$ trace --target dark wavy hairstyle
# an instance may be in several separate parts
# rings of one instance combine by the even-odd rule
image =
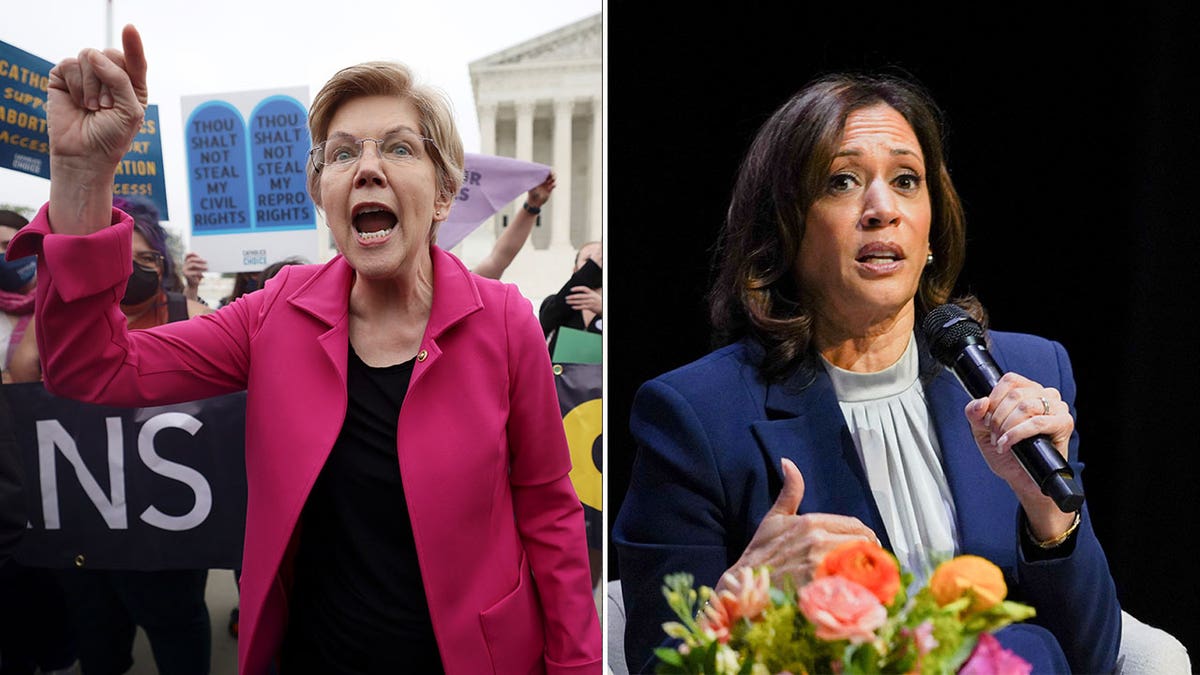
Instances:
[[[930,245],[935,261],[924,269],[916,296],[917,325],[931,308],[949,301],[965,258],[965,216],[945,163],[942,113],[925,90],[915,82],[888,75],[832,74],[818,78],[799,91],[769,118],[758,132],[741,165],[724,225],[715,250],[716,279],[708,298],[715,344],[720,346],[750,335],[765,348],[761,370],[766,379],[777,381],[798,369],[814,364],[812,342],[814,316],[801,291],[796,266],[805,229],[805,214],[823,190],[847,117],[854,111],[883,103],[895,109],[910,123],[924,154],[932,211]],[[983,323],[987,320],[982,305],[972,296],[954,300]]]
[[[182,292],[183,283],[177,271],[176,265],[167,242],[168,234],[159,222],[159,212],[156,206],[150,201],[137,198],[121,197],[113,197],[113,206],[128,214],[133,219],[135,231],[145,238],[150,247],[163,256],[163,271],[161,283],[164,290],[174,292]]]

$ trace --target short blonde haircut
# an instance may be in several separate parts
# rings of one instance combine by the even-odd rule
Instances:
[[[411,101],[419,112],[422,135],[432,139],[434,147],[431,154],[442,190],[440,196],[452,198],[457,195],[464,179],[464,154],[462,142],[454,121],[450,102],[444,93],[433,87],[416,83],[412,71],[403,64],[385,61],[372,61],[345,68],[336,73],[315,96],[309,112],[309,129],[314,146],[327,138],[330,123],[337,110],[345,103],[357,98],[380,95],[391,96]],[[318,194],[320,172],[310,160],[306,166],[308,191],[315,203],[319,203]]]

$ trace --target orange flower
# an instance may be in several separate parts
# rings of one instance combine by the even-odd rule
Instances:
[[[984,611],[998,604],[1006,597],[1007,589],[1001,570],[987,559],[973,555],[961,555],[940,564],[935,571],[929,583],[930,590],[940,606],[944,606],[971,592],[973,601],[967,611],[974,612]]]
[[[900,588],[900,573],[898,565],[893,556],[875,543],[859,540],[843,544],[827,553],[814,575],[814,579],[836,576],[855,582],[869,590],[884,605],[891,604]]]

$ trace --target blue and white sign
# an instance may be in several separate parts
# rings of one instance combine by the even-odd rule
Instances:
[[[316,210],[305,189],[305,164],[311,143],[307,128],[307,87],[183,97],[181,107],[185,126],[191,211],[191,248],[208,262],[209,271],[219,273],[261,270],[271,263],[290,256],[317,257]]]

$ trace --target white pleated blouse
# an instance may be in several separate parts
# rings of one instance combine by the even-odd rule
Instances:
[[[937,563],[953,555],[957,548],[954,505],[941,462],[941,452],[919,376],[918,346],[912,336],[906,350],[896,363],[882,371],[871,373],[850,372],[821,359],[830,377],[894,552],[901,564],[915,574],[914,584],[923,584]]]

